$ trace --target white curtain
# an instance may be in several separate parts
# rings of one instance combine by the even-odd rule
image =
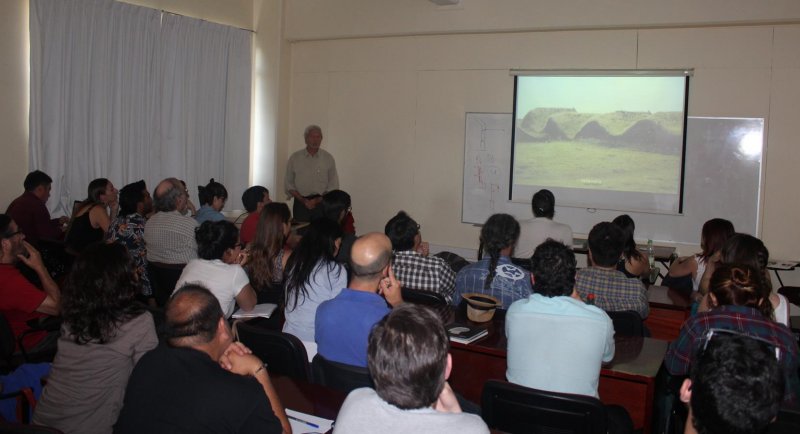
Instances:
[[[228,209],[241,208],[241,194],[247,187],[249,176],[250,109],[251,103],[251,50],[252,38],[249,32],[231,27],[166,13],[163,17],[162,38],[160,53],[163,81],[161,98],[162,120],[161,173],[169,173],[175,167],[183,167],[186,181],[190,185],[205,185],[212,177],[225,185],[229,193]],[[192,196],[196,198],[196,189],[191,189]]]
[[[151,190],[160,179],[170,176],[184,178],[195,194],[197,184],[205,184],[212,176],[227,186],[235,208],[248,178],[250,111],[251,32],[109,0],[30,0],[31,50],[30,168],[42,170],[55,179],[50,207],[55,214],[69,213],[72,201],[85,198],[87,185],[92,178],[110,178],[118,186],[144,178]]]

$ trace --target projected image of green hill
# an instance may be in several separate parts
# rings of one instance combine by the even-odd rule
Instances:
[[[554,141],[552,142],[539,142],[517,143],[515,150],[515,166],[514,170],[515,182],[522,184],[585,189],[631,191],[641,191],[668,194],[677,194],[677,188],[674,181],[678,176],[680,165],[680,155],[669,155],[622,148],[612,148],[594,143],[578,141]]]
[[[570,140],[595,143],[616,148],[629,148],[637,150],[665,154],[676,154],[680,152],[681,135],[683,118],[681,112],[646,112],[616,111],[605,113],[581,113],[571,108],[537,108],[530,111],[517,122],[516,136],[520,142],[548,142]]]

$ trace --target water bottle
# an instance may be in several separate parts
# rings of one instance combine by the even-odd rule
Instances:
[[[655,265],[655,253],[652,239],[648,239],[647,246],[647,250],[649,265],[650,269],[653,269]]]

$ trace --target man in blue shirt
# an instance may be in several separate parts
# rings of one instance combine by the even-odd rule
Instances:
[[[598,307],[584,304],[574,289],[576,262],[574,254],[570,248],[556,241],[548,240],[537,247],[532,258],[533,285],[534,295],[511,304],[506,317],[506,332],[508,339],[508,362],[507,379],[512,382],[537,389],[599,397],[597,392],[601,363],[612,360],[615,350],[613,323],[607,314]]]
[[[390,265],[392,250],[391,242],[385,234],[371,233],[361,237],[353,245],[350,260],[352,275],[348,288],[343,289],[338,296],[321,304],[317,310],[315,324],[315,338],[318,345],[318,354],[328,360],[355,366],[366,367],[368,337],[373,326],[391,311],[388,304],[394,307],[402,304],[401,285],[396,279]]]
[[[506,317],[507,353],[507,378],[510,382],[541,390],[598,397],[598,382],[602,363],[613,360],[615,348],[613,323],[606,313],[598,307],[584,304],[575,289],[576,260],[571,248],[557,241],[548,240],[537,247],[531,260],[533,293],[530,297],[514,302],[508,310]],[[609,433],[626,433],[632,431],[632,421],[623,407],[607,405]]]

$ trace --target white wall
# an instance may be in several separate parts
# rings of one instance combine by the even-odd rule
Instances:
[[[291,40],[330,39],[347,37],[457,33],[486,33],[491,32],[566,29],[597,29],[694,26],[701,25],[776,23],[796,23],[800,13],[800,3],[795,0],[772,0],[764,1],[742,0],[559,0],[462,0],[458,7],[439,7],[427,0],[292,0],[287,2],[286,37]]]
[[[800,258],[800,232],[795,227],[800,207],[794,199],[794,171],[800,162],[794,127],[800,116],[800,25],[751,25],[638,29],[613,29],[377,37],[337,39],[345,34],[402,32],[399,22],[421,32],[434,32],[429,16],[414,22],[412,14],[436,14],[425,1],[408,2],[407,9],[376,2],[387,8],[379,10],[371,2],[333,1],[342,8],[358,4],[348,15],[313,1],[291,1],[287,11],[287,38],[331,38],[292,43],[288,151],[302,147],[302,128],[309,123],[319,123],[325,129],[325,145],[336,157],[343,188],[353,194],[357,231],[381,230],[392,213],[404,208],[423,224],[423,237],[435,244],[468,248],[477,245],[477,228],[460,223],[464,117],[465,111],[510,112],[513,82],[507,71],[511,68],[696,68],[690,96],[690,116],[763,117],[767,119],[766,170],[763,195],[763,238],[775,258]],[[773,2],[762,10],[745,2],[733,1],[719,15],[726,20],[757,21],[800,16],[797,2]],[[695,13],[685,11],[664,15],[662,19],[710,20],[717,17],[705,10]],[[608,11],[599,14],[601,25],[626,24],[640,9],[621,13],[619,21],[611,22]],[[468,20],[448,22],[441,28],[444,33],[479,24]],[[562,10],[555,24],[577,26],[575,15]],[[464,0],[464,13],[469,15],[472,4],[479,8],[486,2]],[[531,7],[520,7],[521,15],[528,14],[534,24],[539,22]],[[506,16],[505,27],[517,26],[522,19]],[[509,15],[503,5],[516,2],[498,2],[497,15]],[[657,16],[648,13],[642,18],[649,26]],[[384,24],[380,29],[372,28],[375,21]],[[551,2],[529,2],[541,6]],[[485,18],[495,24],[494,16]],[[312,3],[320,8],[305,7]]]
[[[0,142],[0,202],[0,212],[4,212],[11,200],[23,191],[22,183],[27,172],[28,151],[28,114],[29,104],[28,85],[29,69],[28,40],[28,0],[5,0],[0,3],[0,96],[0,131],[2,135]]]

